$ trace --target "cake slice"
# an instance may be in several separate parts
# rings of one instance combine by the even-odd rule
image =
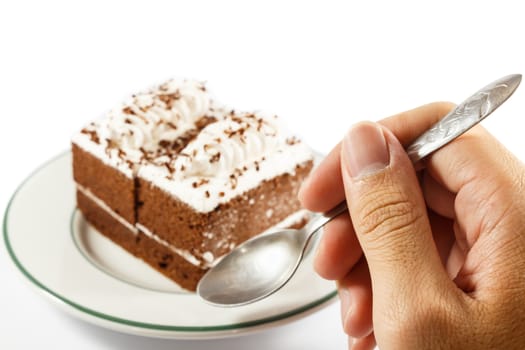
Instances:
[[[145,93],[134,95],[130,100],[81,130],[72,140],[74,178],[77,186],[77,205],[84,216],[97,230],[186,289],[193,290],[204,273],[221,257],[243,241],[274,226],[288,227],[304,223],[305,217],[295,196],[300,184],[312,167],[312,154],[306,145],[282,130],[276,117],[250,113],[228,112],[213,101],[202,83],[185,80],[168,82]]]

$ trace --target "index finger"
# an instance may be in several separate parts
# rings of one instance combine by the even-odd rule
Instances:
[[[318,212],[325,212],[332,208],[344,199],[344,190],[340,166],[340,143],[338,143],[323,160],[316,169],[314,169],[299,191],[299,199],[304,207],[310,210]],[[379,123],[389,128],[402,144],[406,146],[412,141],[428,129],[450,111],[455,105],[449,102],[434,102],[381,120]]]

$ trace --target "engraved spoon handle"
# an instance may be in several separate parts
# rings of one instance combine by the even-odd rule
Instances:
[[[419,137],[407,148],[407,152],[413,163],[417,163],[421,159],[445,145],[465,132],[484,119],[489,115],[509,98],[520,84],[522,76],[519,73],[501,78],[486,86],[467,99],[459,105],[437,123]]]

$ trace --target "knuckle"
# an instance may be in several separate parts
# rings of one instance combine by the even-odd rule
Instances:
[[[393,238],[397,235],[405,233],[413,227],[424,215],[421,211],[410,198],[399,192],[391,191],[385,191],[383,192],[374,194],[370,196],[362,202],[357,221],[360,233],[368,239],[373,241],[387,234],[393,236]]]

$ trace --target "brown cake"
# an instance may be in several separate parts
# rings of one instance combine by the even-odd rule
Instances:
[[[312,155],[309,149],[297,139],[284,133],[275,116],[263,116],[257,113],[240,113],[220,107],[213,101],[202,83],[184,80],[167,82],[150,91],[136,95],[101,119],[90,124],[72,138],[74,180],[77,185],[77,204],[86,219],[100,232],[186,289],[194,290],[201,277],[217,260],[243,241],[275,226],[286,227],[300,224],[305,218],[295,197],[299,186],[312,167]]]

